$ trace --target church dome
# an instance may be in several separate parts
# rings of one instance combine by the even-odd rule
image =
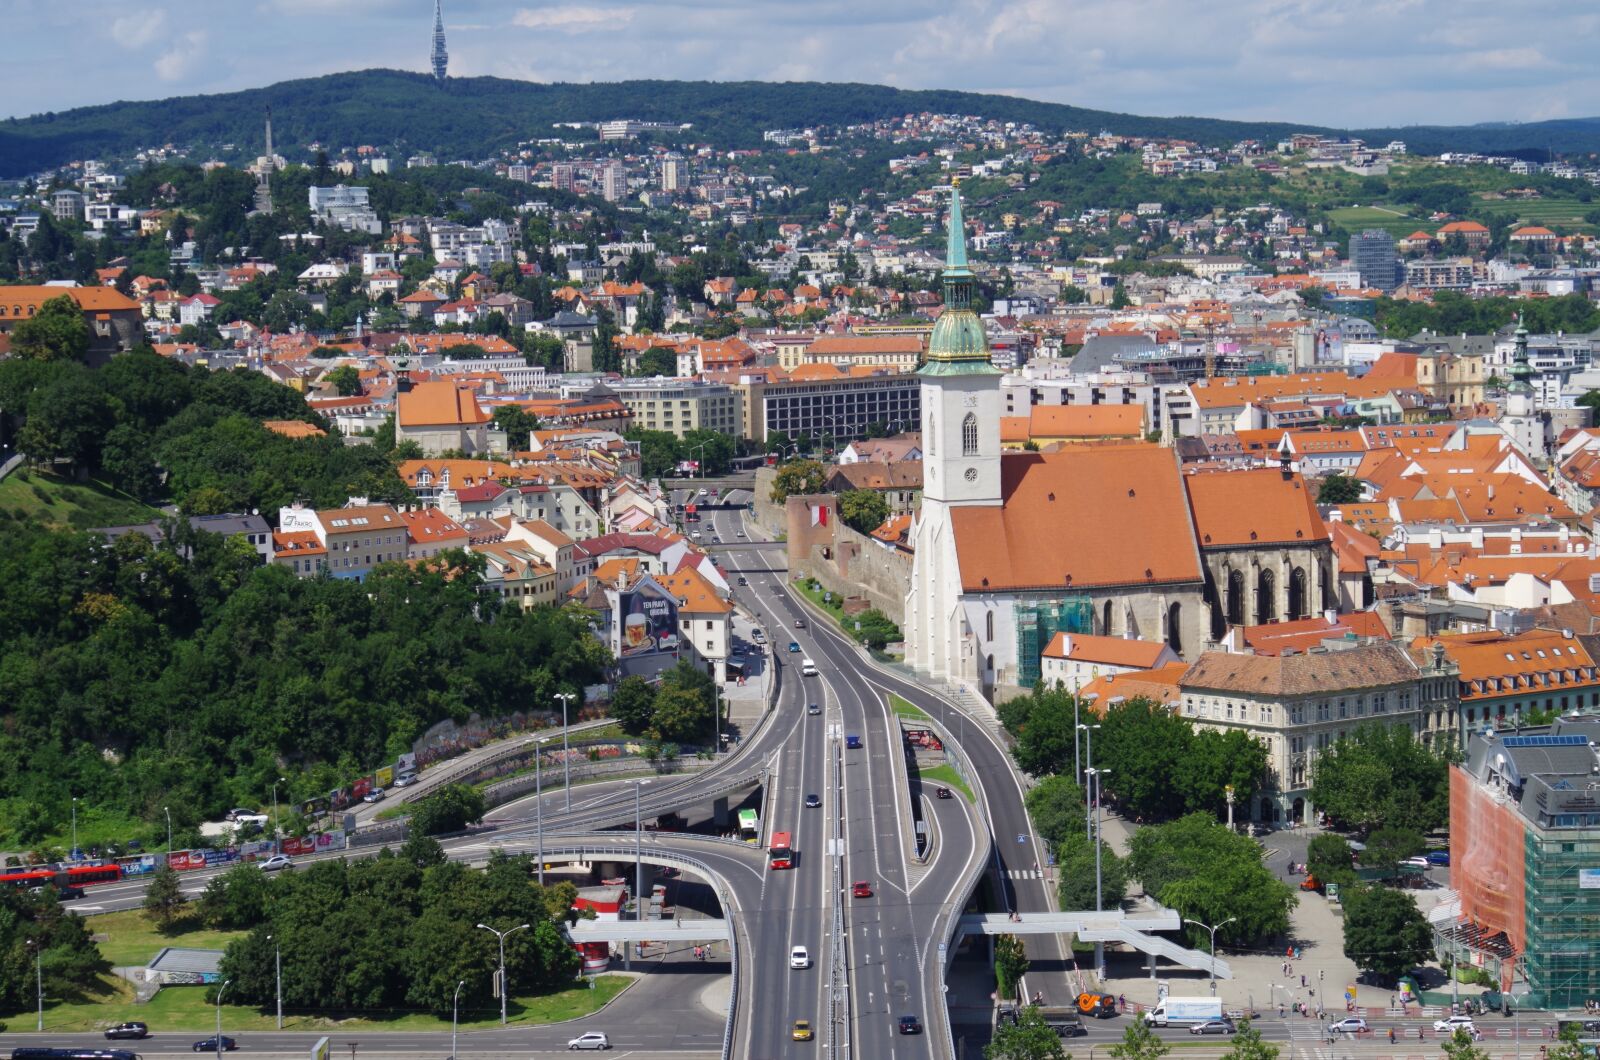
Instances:
[[[947,258],[943,276],[944,306],[932,329],[924,367],[920,371],[922,375],[998,374],[992,366],[986,333],[981,320],[971,308],[973,277],[967,263],[960,195],[958,189],[953,189],[947,239]]]
[[[972,310],[945,310],[937,319],[931,333],[927,356],[929,360],[962,360],[980,358],[987,361],[989,356],[986,332],[978,316]]]

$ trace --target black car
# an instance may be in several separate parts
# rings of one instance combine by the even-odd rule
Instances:
[[[813,793],[806,795],[804,802],[807,808],[817,808],[821,806],[820,795]]]
[[[898,1027],[899,1033],[903,1035],[920,1034],[923,1030],[917,1015],[902,1015],[898,1021]]]
[[[111,1040],[122,1039],[143,1039],[149,1036],[148,1026],[142,1022],[124,1022],[108,1028],[104,1031],[104,1037]]]
[[[207,1039],[195,1042],[193,1048],[194,1053],[218,1052],[218,1039],[214,1036]],[[238,1049],[237,1041],[227,1036],[221,1036],[222,1051],[233,1051]]]

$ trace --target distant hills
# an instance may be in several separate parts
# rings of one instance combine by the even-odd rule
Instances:
[[[263,149],[263,111],[273,108],[276,146],[292,158],[313,142],[334,146],[369,144],[398,154],[429,150],[444,160],[475,159],[520,141],[550,136],[555,122],[625,118],[694,124],[694,138],[732,147],[759,143],[762,129],[822,124],[842,125],[917,112],[961,113],[1034,124],[1048,132],[1069,130],[1177,137],[1219,145],[1252,138],[1272,143],[1292,132],[1339,132],[1315,126],[1184,117],[1143,117],[997,95],[941,90],[914,91],[853,83],[636,81],[582,84],[545,84],[486,77],[450,79],[441,84],[426,75],[383,69],[327,75],[233,93],[103,105],[0,122],[0,177],[16,177],[78,159],[122,154],[169,142],[206,154],[255,156]],[[1416,152],[1471,151],[1539,155],[1600,152],[1600,117],[1528,123],[1347,130],[1378,145],[1402,138]]]

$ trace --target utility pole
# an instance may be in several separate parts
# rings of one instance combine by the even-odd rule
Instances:
[[[43,1012],[42,971],[42,959],[43,939],[38,939],[33,944],[35,949],[36,961],[37,1024],[37,1031],[42,1033],[44,1029]]]
[[[281,853],[281,829],[279,825],[277,793],[278,785],[286,782],[284,777],[279,777],[272,787],[273,813],[273,830],[274,846],[273,851],[274,855]],[[279,1028],[281,1030],[281,1021]]]
[[[1094,772],[1092,754],[1092,731],[1101,727],[1098,723],[1093,725],[1078,723],[1076,728],[1084,732],[1086,745],[1085,777]],[[1091,825],[1092,810],[1094,803],[1090,787],[1087,782],[1085,786],[1086,808],[1086,838],[1093,839],[1093,831]]]
[[[570,749],[568,728],[568,706],[570,700],[577,698],[575,694],[569,693],[557,693],[554,697],[562,701],[562,710],[565,805],[565,811],[571,812],[570,789]]]
[[[645,779],[634,780],[635,792],[636,828],[636,861],[635,920],[641,922],[644,918],[644,910],[642,890],[642,817],[640,809],[640,795],[642,786],[649,782]]]
[[[456,1060],[457,1050],[457,1037],[459,994],[465,983],[464,979],[458,983],[453,996],[452,1017],[452,1044],[450,1060]]]
[[[530,924],[526,923],[518,925],[503,932],[479,922],[478,928],[489,931],[496,935],[499,945],[499,960],[498,983],[501,1006],[502,1027],[507,1025],[507,1005],[508,985],[505,961],[505,941],[507,937],[516,931],[530,928]]]
[[[1198,920],[1184,917],[1184,922],[1196,925],[1209,932],[1210,936],[1210,961],[1211,967],[1210,986],[1213,997],[1216,993],[1216,962],[1215,958],[1216,936],[1217,931],[1229,923],[1236,921],[1238,917],[1231,917],[1214,926],[1208,925]]]
[[[539,885],[544,887],[544,864],[542,818],[542,797],[541,762],[544,744],[549,740],[541,739],[536,742],[535,762],[536,772],[536,822],[538,867],[537,874]]]
[[[172,828],[169,807],[163,807],[166,816],[167,830],[167,860],[170,865],[170,855],[172,851]]]
[[[224,1049],[220,1017],[222,998],[227,988],[231,984],[231,980],[226,980],[219,989],[216,998],[216,1029],[214,1043],[216,1047],[216,1053],[219,1059],[223,1056]]]
[[[76,811],[79,797],[73,796],[71,801],[72,821],[72,849],[69,860],[76,861],[80,859],[76,818],[77,816]]]

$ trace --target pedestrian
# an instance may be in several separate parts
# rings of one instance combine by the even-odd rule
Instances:
[[[1125,1012],[1126,1008],[1126,999],[1125,994],[1120,994],[1118,1000],[1119,1011]]]
[[[1300,979],[1302,988],[1305,988],[1307,986],[1306,977],[1304,974],[1301,974]]]

